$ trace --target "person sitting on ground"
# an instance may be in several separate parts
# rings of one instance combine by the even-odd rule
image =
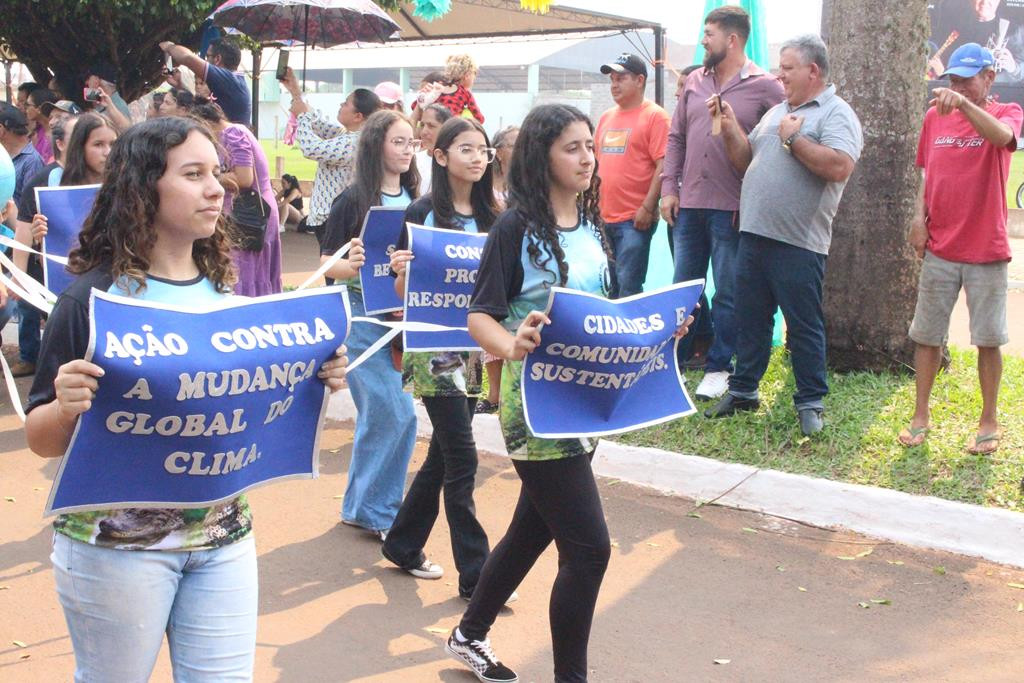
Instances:
[[[374,92],[380,100],[383,108],[392,110],[404,113],[403,91],[400,85],[396,83],[388,81],[384,81],[375,86]]]
[[[281,177],[281,190],[276,194],[282,232],[286,225],[297,225],[303,220],[303,200],[302,191],[298,180],[294,175],[284,174]]]
[[[915,343],[916,407],[909,425],[899,434],[899,442],[910,448],[924,443],[930,426],[929,398],[940,363],[952,312],[962,289],[966,291],[969,311],[971,343],[978,347],[978,371],[982,397],[982,409],[977,430],[966,448],[971,454],[987,454],[998,450],[1001,434],[996,410],[1002,371],[1001,345],[1008,343],[1006,312],[1009,263],[1012,253],[1007,234],[1006,188],[1012,153],[1016,150],[1024,113],[1018,103],[1000,103],[988,97],[996,77],[996,55],[975,43],[967,43],[953,52],[943,76],[950,77],[950,87],[936,88],[920,134],[917,161],[924,175],[908,240],[922,261],[916,311],[908,334]]]
[[[380,98],[367,88],[357,88],[348,95],[340,107],[334,122],[323,113],[312,108],[304,101],[299,83],[292,69],[288,68],[281,84],[293,96],[290,110],[297,118],[296,141],[305,158],[317,161],[317,166],[307,220],[307,229],[314,231],[322,244],[326,223],[334,201],[352,182],[355,170],[356,151],[361,129],[366,119],[381,108]]]
[[[244,75],[238,70],[241,59],[241,52],[237,44],[226,38],[220,38],[211,42],[206,52],[206,61],[185,47],[166,40],[160,43],[161,50],[170,55],[176,65],[183,65],[195,74],[196,79],[205,83],[230,122],[250,126],[252,115],[252,96]],[[166,79],[173,87],[181,87],[180,76],[176,73]]]
[[[432,175],[433,152],[438,133],[445,122],[453,117],[451,113],[444,105],[433,103],[421,108],[419,114],[418,134],[421,144],[421,149],[414,157],[420,176],[420,194],[424,195],[430,191]]]

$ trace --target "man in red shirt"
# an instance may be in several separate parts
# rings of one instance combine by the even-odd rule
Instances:
[[[601,116],[595,135],[595,152],[598,162],[598,174],[601,180],[600,210],[613,251],[620,298],[641,292],[646,278],[651,238],[657,226],[662,167],[670,122],[668,112],[644,96],[647,79],[646,63],[636,54],[623,53],[614,62],[601,66],[601,72],[610,76],[612,97],[617,104]]]
[[[972,453],[990,453],[998,449],[1000,433],[997,417],[997,399],[1002,370],[1000,346],[1007,343],[1006,306],[1010,252],[1006,227],[1007,214],[1006,189],[1011,154],[1016,148],[1024,113],[1017,103],[1002,104],[987,98],[995,77],[993,53],[975,43],[964,44],[952,54],[944,75],[950,77],[950,88],[936,88],[919,140],[917,164],[925,173],[908,241],[923,260],[916,309],[909,335],[915,341],[916,409],[909,426],[901,431],[899,441],[907,447],[923,444],[930,426],[929,399],[948,332],[950,315],[962,287],[966,292],[970,318],[971,343],[978,347],[978,370],[983,403],[978,429],[967,448]]]

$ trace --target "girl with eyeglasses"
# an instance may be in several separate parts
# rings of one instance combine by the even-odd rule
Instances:
[[[393,366],[389,347],[384,346],[348,375],[348,382],[357,410],[356,428],[341,516],[342,523],[366,529],[383,541],[397,514],[402,498],[407,468],[415,442],[416,420],[411,396],[402,391],[401,372]],[[347,243],[350,250],[325,273],[327,277],[342,281],[349,287],[352,317],[365,316],[358,270],[365,264],[364,246],[358,236],[368,210],[373,206],[405,207],[418,196],[419,176],[412,158],[419,145],[410,122],[402,113],[383,109],[371,115],[362,126],[358,144],[353,183],[336,198],[327,219],[321,249],[323,263]],[[352,358],[357,358],[388,331],[384,326],[355,321],[346,342]]]
[[[427,559],[423,550],[438,515],[442,492],[459,582],[459,595],[467,601],[472,595],[489,551],[488,539],[475,514],[473,495],[478,459],[472,429],[473,410],[481,389],[478,353],[450,352],[406,352],[403,358],[404,373],[416,397],[422,399],[433,428],[428,454],[408,491],[396,519],[382,547],[382,556],[419,579],[440,579],[444,569]],[[437,136],[432,155],[432,192],[412,203],[405,213],[405,222],[448,230],[486,234],[499,212],[492,191],[492,164],[494,151],[481,125],[474,120],[455,117],[444,123]],[[408,247],[408,234],[404,232],[389,262],[399,296],[404,296],[408,263],[415,257]]]

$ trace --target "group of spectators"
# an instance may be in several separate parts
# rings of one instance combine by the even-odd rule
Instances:
[[[745,56],[750,18],[740,7],[726,6],[707,14],[703,39],[705,61],[680,73],[673,118],[643,96],[647,73],[643,59],[627,53],[601,69],[610,76],[615,106],[601,117],[596,134],[602,213],[614,250],[620,295],[642,291],[656,207],[668,224],[677,282],[706,277],[711,264],[716,289],[709,305],[703,299],[693,328],[679,347],[680,363],[705,369],[695,397],[718,402],[703,412],[710,419],[759,408],[758,388],[769,361],[776,310],[781,308],[796,390],[793,398],[801,430],[807,436],[824,428],[824,398],[828,394],[823,284],[834,216],[864,144],[860,121],[829,81],[828,51],[818,36],[798,37],[782,45],[778,75],[768,74]],[[917,163],[924,173],[910,244],[924,258],[917,307],[908,335],[916,343],[917,407],[908,427],[897,438],[908,448],[922,444],[930,428],[929,397],[947,335],[951,311],[962,288],[967,292],[973,344],[979,348],[979,375],[984,404],[976,433],[966,446],[971,453],[991,453],[1001,440],[996,408],[1001,371],[1000,346],[1006,342],[1007,239],[1005,189],[1010,157],[1021,129],[1021,106],[991,100],[989,90],[1008,61],[1003,50],[966,42],[955,49],[938,71],[951,87],[936,89],[920,136]]]

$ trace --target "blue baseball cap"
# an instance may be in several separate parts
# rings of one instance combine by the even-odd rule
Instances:
[[[974,76],[984,69],[993,66],[994,60],[992,52],[976,43],[966,43],[955,50],[950,57],[947,67],[941,76],[955,75],[960,77],[969,78]]]

